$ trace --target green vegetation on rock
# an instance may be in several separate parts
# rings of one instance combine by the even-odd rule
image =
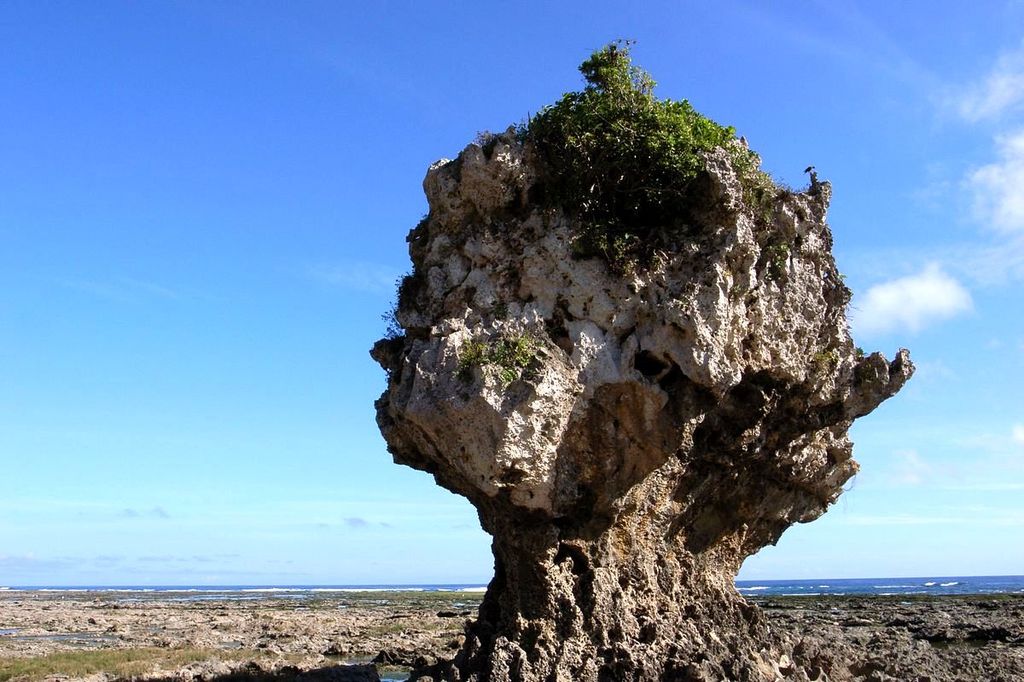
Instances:
[[[582,91],[566,93],[558,102],[543,109],[521,128],[520,135],[535,151],[541,163],[539,200],[548,205],[560,207],[580,223],[575,248],[580,257],[603,257],[615,270],[624,271],[649,264],[657,250],[671,249],[699,229],[701,211],[706,209],[707,188],[700,181],[707,164],[705,154],[716,148],[725,148],[741,180],[748,204],[760,217],[779,191],[769,177],[758,169],[758,157],[735,138],[734,128],[722,126],[695,111],[689,102],[655,98],[655,83],[649,74],[632,64],[628,42],[618,41],[592,54],[579,68],[587,83]]]
[[[778,281],[785,279],[787,263],[790,257],[790,249],[789,245],[785,243],[776,242],[770,244],[765,247],[764,251],[768,264],[767,276],[769,280]]]
[[[519,379],[536,355],[536,343],[533,337],[528,334],[515,334],[505,335],[487,342],[474,339],[465,343],[460,351],[458,361],[458,376],[467,381],[472,378],[472,370],[477,367],[486,368],[491,367],[495,369],[501,385],[507,385]]]

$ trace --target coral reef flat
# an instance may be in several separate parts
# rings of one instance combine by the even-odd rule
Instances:
[[[312,598],[201,599],[164,593],[143,598],[111,592],[12,592],[0,593],[0,681],[89,679],[216,680],[274,679],[404,680],[406,670],[449,655],[462,644],[465,623],[475,616],[482,594],[471,592],[335,592]],[[925,597],[905,596],[865,596],[778,597],[748,600],[760,606],[772,631],[793,642],[801,673],[788,679],[805,679],[803,670],[819,668],[818,680],[988,680],[1010,682],[1024,679],[1024,595],[976,595]],[[780,661],[780,672],[786,677],[787,661]]]

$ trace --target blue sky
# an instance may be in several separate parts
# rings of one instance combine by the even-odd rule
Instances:
[[[697,109],[743,134],[778,179],[800,186],[809,163],[835,185],[831,216],[838,261],[854,291],[854,339],[868,351],[909,347],[920,370],[910,386],[852,430],[862,471],[825,518],[788,530],[778,545],[747,561],[741,576],[754,579],[1024,573],[1024,98],[1024,2],[645,3],[643,12],[623,3],[45,2],[0,2],[0,560],[0,585],[61,584],[487,582],[491,571],[489,543],[468,503],[443,491],[426,475],[392,464],[375,426],[373,406],[385,379],[366,352],[383,330],[395,279],[409,268],[404,237],[427,209],[419,185],[430,162],[454,155],[480,131],[505,129],[581,83],[575,68],[591,51],[618,37],[636,38],[635,60],[654,74],[662,97],[688,98]]]

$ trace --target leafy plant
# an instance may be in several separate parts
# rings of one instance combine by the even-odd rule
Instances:
[[[530,336],[524,335],[500,338],[491,348],[490,361],[497,367],[499,378],[503,384],[508,384],[520,378],[523,372],[534,358],[536,353],[534,340]]]
[[[464,344],[460,351],[458,361],[458,376],[465,381],[471,380],[473,369],[477,367],[493,367],[501,384],[507,385],[521,378],[524,371],[536,356],[536,342],[530,334],[504,335],[488,342],[474,339]]]
[[[522,138],[533,147],[542,163],[541,200],[566,211],[580,223],[574,251],[582,257],[602,256],[615,270],[624,271],[649,264],[656,250],[669,248],[696,229],[706,190],[699,181],[706,166],[705,153],[719,147],[727,149],[753,204],[773,202],[776,190],[771,178],[757,169],[757,156],[736,140],[734,128],[722,126],[695,111],[688,101],[661,100],[654,96],[655,82],[648,73],[631,64],[630,41],[617,41],[596,52],[579,67],[587,84],[582,91],[566,93],[558,102],[541,110],[519,131]]]
[[[458,360],[458,376],[465,381],[469,381],[472,377],[472,370],[477,367],[481,367],[488,362],[488,347],[486,343],[478,340],[471,340],[464,344],[460,350]]]

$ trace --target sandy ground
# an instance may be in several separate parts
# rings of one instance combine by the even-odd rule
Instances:
[[[60,670],[62,653],[149,649],[193,651],[194,661],[181,667],[134,671],[133,676],[188,680],[224,677],[251,663],[248,669],[266,672],[332,670],[331,679],[376,680],[373,668],[347,668],[343,666],[377,662],[382,679],[403,679],[403,669],[448,656],[461,645],[463,627],[478,607],[481,593],[385,592],[329,593],[313,599],[193,600],[189,595],[127,596],[122,593],[56,593],[0,592],[0,682],[12,679],[110,679],[117,674]],[[774,629],[798,644],[800,664],[834,671],[828,679],[883,680],[981,680],[1024,681],[1024,595],[990,597],[941,597],[937,598],[863,597],[776,598],[760,601]],[[32,661],[49,662],[40,672],[27,673],[13,665]]]

